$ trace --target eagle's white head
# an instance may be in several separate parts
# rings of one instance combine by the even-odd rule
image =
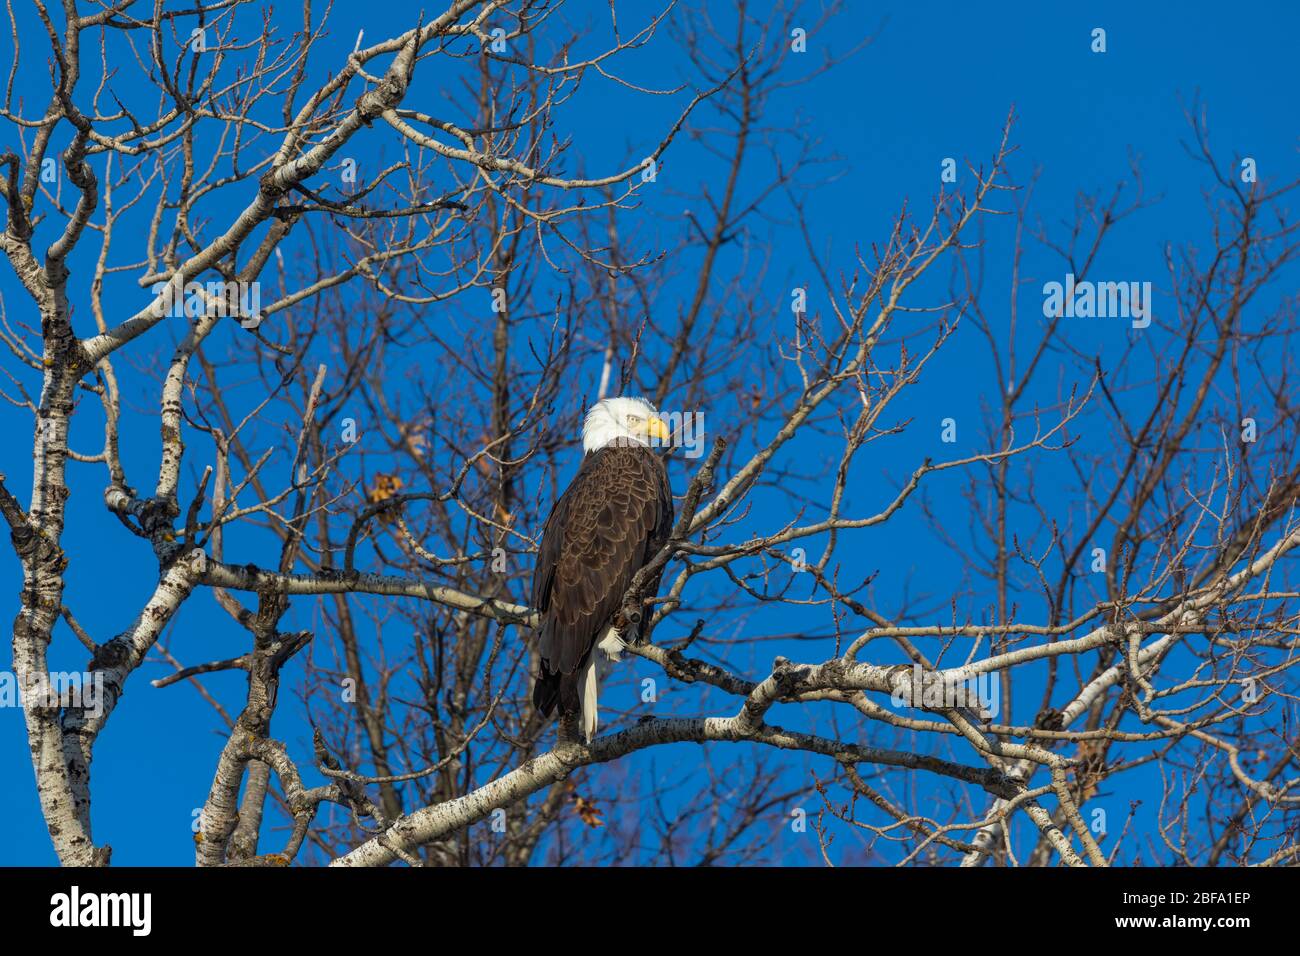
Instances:
[[[589,453],[609,445],[637,444],[649,447],[652,438],[667,442],[672,435],[667,425],[659,416],[654,406],[642,398],[628,397],[614,397],[601,400],[591,407],[585,418],[582,435],[584,452]]]

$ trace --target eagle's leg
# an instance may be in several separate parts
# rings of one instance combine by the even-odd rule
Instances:
[[[582,733],[581,728],[582,718],[581,714],[572,714],[561,712],[559,716],[557,731],[557,743],[576,742],[582,742]]]

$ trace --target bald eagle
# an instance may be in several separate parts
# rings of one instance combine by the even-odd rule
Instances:
[[[651,440],[668,441],[671,432],[650,403],[640,398],[620,397],[600,400],[586,413],[582,434],[585,455],[577,475],[556,503],[545,524],[532,583],[532,606],[538,611],[540,667],[533,691],[533,702],[543,716],[549,716],[558,704],[562,715],[578,715],[581,734],[589,743],[598,728],[598,683],[612,661],[617,661],[628,642],[649,638],[648,624],[625,625],[622,631],[613,623],[635,574],[656,555],[670,536],[674,509],[670,484],[662,458],[651,449]],[[657,591],[662,570],[642,588],[650,596]]]

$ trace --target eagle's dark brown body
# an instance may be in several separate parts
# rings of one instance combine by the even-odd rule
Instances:
[[[563,714],[582,714],[584,703],[584,678],[597,642],[618,611],[636,572],[658,552],[670,536],[673,520],[673,500],[664,462],[648,447],[634,444],[606,446],[588,454],[571,484],[557,502],[545,524],[532,586],[532,604],[541,616],[539,631],[540,671],[534,687],[534,703],[545,716],[550,714],[558,703]],[[643,588],[648,596],[658,591],[659,574]]]

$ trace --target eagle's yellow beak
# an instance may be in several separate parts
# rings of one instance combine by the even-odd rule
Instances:
[[[657,417],[651,417],[647,423],[647,434],[651,437],[663,441],[669,441],[671,438],[671,432],[667,424],[661,419]]]

